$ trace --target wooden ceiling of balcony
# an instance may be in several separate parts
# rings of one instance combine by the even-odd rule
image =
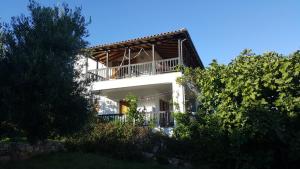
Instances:
[[[188,58],[196,61],[196,66],[204,67],[199,57],[190,37],[186,29],[181,29],[176,31],[158,34],[150,36],[139,38],[118,42],[109,44],[105,44],[92,47],[87,50],[91,52],[91,58],[98,61],[102,63],[106,63],[106,53],[109,52],[109,58],[108,56],[109,62],[118,58],[122,58],[124,54],[126,48],[130,48],[132,53],[137,52],[142,48],[150,50],[152,49],[152,44],[156,45],[155,46],[155,51],[160,54],[163,59],[165,59],[178,56],[178,39],[185,39],[188,41],[183,43],[184,47],[189,51],[192,58]]]

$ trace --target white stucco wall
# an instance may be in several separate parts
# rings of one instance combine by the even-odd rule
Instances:
[[[119,114],[119,101],[121,100],[113,100],[103,96],[102,95],[99,101],[100,109],[98,113],[101,114]],[[142,100],[138,101],[138,108],[136,108],[140,111],[143,111],[145,107],[145,110],[147,112],[158,112],[159,110],[159,102],[156,101],[160,99],[157,96],[157,98],[149,100]]]
[[[114,100],[110,99],[106,97],[100,96],[99,101],[98,99],[98,103],[100,107],[98,114],[118,114],[119,112],[119,103]]]
[[[134,87],[151,85],[166,84],[171,84],[172,86],[172,98],[174,103],[176,103],[177,104],[173,104],[172,110],[178,112],[184,112],[185,110],[184,97],[184,89],[182,85],[177,84],[176,79],[181,76],[182,76],[182,72],[172,72],[174,73],[170,73],[162,74],[145,76],[135,77],[123,79],[117,79],[113,80],[103,81],[94,82],[92,85],[92,90],[96,91],[111,90],[118,89],[127,88],[131,87],[134,91]],[[159,108],[159,99],[156,99],[157,103],[150,103],[152,104]]]
[[[185,111],[184,99],[184,87],[176,83],[176,79],[181,76],[182,76],[182,72],[173,72],[171,73],[159,74],[155,75],[151,75],[121,79],[116,79],[105,81],[101,81],[93,82],[90,89],[93,91],[99,91],[106,90],[119,89],[131,87],[151,85],[160,84],[172,84],[172,94],[173,102],[175,103],[171,109],[174,111],[183,112]],[[152,101],[142,101],[138,105],[142,110],[145,105],[147,111],[159,111],[159,98]],[[109,109],[105,112],[117,112],[118,114],[119,108],[119,100],[112,99],[116,103],[110,102],[112,103],[108,105]],[[88,58],[88,70],[95,69],[97,64],[94,60]],[[85,57],[81,56],[83,57],[78,61],[78,65],[84,65],[81,68],[83,73],[85,73]],[[98,63],[98,68],[105,67],[105,65]],[[169,98],[164,101],[170,100]],[[107,104],[107,101],[103,102]],[[179,104],[179,107],[175,106]]]
[[[158,101],[159,97],[154,97],[156,98],[152,98],[148,100],[147,99],[141,100],[138,101],[138,109],[139,111],[143,111],[143,110],[147,112],[158,112],[159,110],[159,105],[157,103],[157,99]]]
[[[102,105],[102,107],[108,107],[108,109],[104,108],[105,110],[98,112],[100,113],[105,114],[115,113],[119,113],[119,103],[121,100],[125,100],[125,99],[128,94],[132,94],[137,97],[138,101],[138,110],[140,111],[151,112],[156,112],[160,111],[160,108],[159,101],[162,100],[169,103],[172,99],[172,88],[171,83],[169,84],[155,85],[147,86],[143,86],[117,89],[113,90],[107,89],[109,90],[102,90],[102,92],[100,92],[101,98],[100,100],[99,98],[99,105]],[[113,106],[115,106],[114,112],[111,112]]]
[[[82,55],[79,55],[79,59],[75,65],[75,69],[81,69],[81,71],[84,75],[86,72],[86,57]],[[88,58],[88,70],[92,70],[97,68],[97,62],[94,60],[90,58]],[[98,66],[99,70],[101,68],[105,68],[106,66],[100,62],[98,62]]]

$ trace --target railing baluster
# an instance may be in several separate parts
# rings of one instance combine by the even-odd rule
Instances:
[[[169,60],[167,60],[166,63],[166,72],[170,71],[169,70]]]

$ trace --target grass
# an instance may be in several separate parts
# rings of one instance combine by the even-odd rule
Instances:
[[[118,160],[100,155],[88,153],[78,153],[80,152],[72,153],[66,153],[60,152],[62,153],[56,153],[45,155],[37,156],[30,159],[16,162],[0,163],[0,168],[7,169],[170,169],[173,167],[158,164],[151,162],[138,162],[132,161]]]

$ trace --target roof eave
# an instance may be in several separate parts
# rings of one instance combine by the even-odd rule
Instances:
[[[203,62],[202,61],[197,51],[191,38],[187,30],[185,28],[185,32],[183,33],[185,33],[187,38],[188,38],[188,41],[192,47],[195,54],[199,63],[200,63],[200,67],[203,68],[204,68]]]

